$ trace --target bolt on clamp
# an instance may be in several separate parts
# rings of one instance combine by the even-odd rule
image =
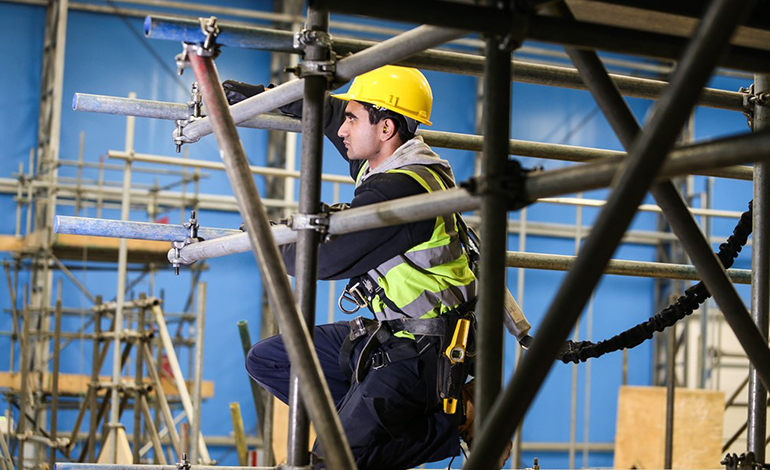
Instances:
[[[168,253],[167,257],[169,261],[174,269],[175,275],[179,275],[179,270],[181,266],[194,264],[194,261],[190,262],[183,259],[181,255],[181,250],[188,245],[204,240],[198,236],[199,223],[196,217],[196,211],[192,210],[190,220],[182,225],[189,231],[184,240],[180,241],[172,241],[171,244],[172,248]]]
[[[182,455],[181,461],[175,463],[177,470],[191,470],[191,463],[188,459],[188,456],[186,452],[183,452]]]
[[[329,224],[329,216],[327,213],[315,214],[304,214],[301,213],[297,214],[292,214],[289,218],[287,225],[293,230],[315,230],[322,234],[326,234],[328,232]]]
[[[331,48],[332,44],[332,36],[326,32],[318,30],[311,30],[303,29],[293,35],[293,49],[304,49],[309,46],[318,46],[326,48]]]
[[[200,138],[194,139],[184,135],[184,127],[197,120],[202,118],[202,99],[197,82],[193,82],[191,89],[191,99],[187,104],[189,112],[189,115],[187,119],[175,120],[176,128],[173,134],[173,139],[175,146],[176,153],[180,153],[183,144],[197,142]]]
[[[770,92],[765,92],[755,93],[755,85],[753,82],[748,88],[740,87],[738,92],[743,93],[743,110],[742,112],[746,118],[749,128],[753,130],[754,110],[756,106],[767,106],[770,101]]]

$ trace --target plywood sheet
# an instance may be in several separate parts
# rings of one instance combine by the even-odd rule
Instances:
[[[666,387],[638,387],[622,386],[619,393],[618,414],[615,447],[615,469],[657,469],[664,468],[665,438]],[[676,469],[720,468],[724,409],[724,393],[715,391],[684,389],[677,388],[675,392],[673,454],[672,466]]]
[[[289,410],[288,406],[273,396],[273,442],[272,442],[275,461],[278,464],[286,462],[287,455],[288,437]],[[316,433],[311,424],[309,444],[308,449],[310,450],[316,439]]]

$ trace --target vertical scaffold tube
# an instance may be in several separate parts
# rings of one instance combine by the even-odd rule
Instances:
[[[261,272],[264,285],[275,309],[289,357],[299,376],[302,393],[331,468],[354,470],[356,466],[327,386],[306,324],[300,315],[287,277],[284,264],[272,234],[267,215],[249,168],[248,162],[232,117],[212,58],[200,56],[192,49],[189,57],[205,103],[209,111],[209,117],[241,214],[246,226],[251,245]]]
[[[753,2],[737,4],[729,0],[713,0],[687,47],[669,86],[665,91],[645,131],[637,138],[625,163],[615,179],[615,187],[589,235],[572,271],[568,273],[541,324],[531,348],[514,375],[509,386],[496,402],[475,443],[475,448],[466,466],[468,470],[491,468],[516,427],[520,422],[546,377],[561,345],[566,339],[599,280],[604,269],[630,223],[638,206],[663,163],[667,152],[673,144],[715,65],[719,52],[723,51],[735,28],[750,10]]]
[[[770,295],[767,290],[770,285],[770,246],[767,241],[770,234],[770,220],[766,211],[770,210],[770,166],[766,163],[754,164],[752,273],[751,308],[753,319],[766,341],[768,334],[768,316],[770,308]],[[766,455],[767,388],[762,385],[757,368],[752,364],[749,369],[748,404],[747,452],[753,452],[757,462],[764,463]],[[756,132],[770,127],[770,113],[765,105],[758,103],[754,107],[753,123],[752,130]],[[757,96],[770,91],[770,76],[765,74],[755,74],[754,92]]]
[[[328,84],[327,78],[323,76],[305,77],[302,119],[302,132],[299,207],[300,214],[316,214],[320,212],[320,202],[323,147],[323,127],[325,94]],[[318,267],[318,248],[321,233],[311,228],[298,231],[295,270],[297,299],[300,311],[308,328],[308,333],[312,339],[315,322],[316,291]],[[310,462],[308,448],[310,428],[303,397],[299,394],[299,377],[292,364],[289,398],[289,430],[287,456],[288,465],[298,467],[306,466]],[[306,30],[316,32],[316,39],[327,34],[329,17],[328,12],[309,8]],[[304,61],[323,61],[328,60],[330,52],[328,47],[317,42],[305,46]]]
[[[770,383],[770,351],[766,346],[767,341],[761,337],[757,328],[752,324],[745,306],[725,272],[686,206],[681,195],[672,183],[663,181],[651,187],[652,193],[701,276],[751,360],[759,369],[766,383]],[[626,147],[630,149],[639,131],[639,127],[633,115],[608,77],[595,53],[567,48],[567,52],[579,70],[621,141]],[[571,15],[567,8],[561,5],[559,13]]]
[[[502,372],[503,326],[505,279],[505,257],[500,255],[506,251],[507,239],[507,199],[503,191],[495,192],[490,191],[483,195],[481,203],[481,252],[479,284],[477,347],[479,356],[476,365],[476,394],[474,403],[476,411],[475,427],[478,432],[489,415],[490,410],[502,387]],[[491,181],[506,173],[508,158],[507,150],[510,130],[511,76],[511,50],[503,45],[503,40],[498,36],[489,36],[486,41],[486,65],[484,83],[483,122],[484,143],[482,166],[482,174],[485,181]]]

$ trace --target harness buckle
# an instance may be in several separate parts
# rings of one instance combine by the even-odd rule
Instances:
[[[359,309],[368,305],[366,297],[362,291],[362,287],[360,281],[352,286],[346,287],[342,292],[338,300],[338,307],[344,312],[348,314],[356,313]],[[350,309],[348,309],[343,306],[343,300],[355,305]]]
[[[365,335],[367,332],[363,317],[359,316],[348,322],[350,327],[349,337],[352,342],[359,338]]]
[[[371,368],[373,370],[377,370],[382,368],[386,366],[389,362],[387,354],[380,350],[378,350],[372,353],[371,359],[372,363]]]

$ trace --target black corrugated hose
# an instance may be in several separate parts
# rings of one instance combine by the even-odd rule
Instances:
[[[647,340],[651,339],[655,332],[660,332],[689,315],[708,299],[711,295],[703,282],[699,282],[686,290],[674,303],[646,321],[635,326],[611,338],[595,343],[588,341],[567,341],[566,350],[560,358],[565,363],[571,362],[575,363],[584,362],[591,358],[596,358],[611,352],[635,347]],[[718,257],[725,269],[729,269],[746,243],[752,231],[752,202],[749,202],[747,211],[742,214],[731,236],[723,243],[719,247]]]

